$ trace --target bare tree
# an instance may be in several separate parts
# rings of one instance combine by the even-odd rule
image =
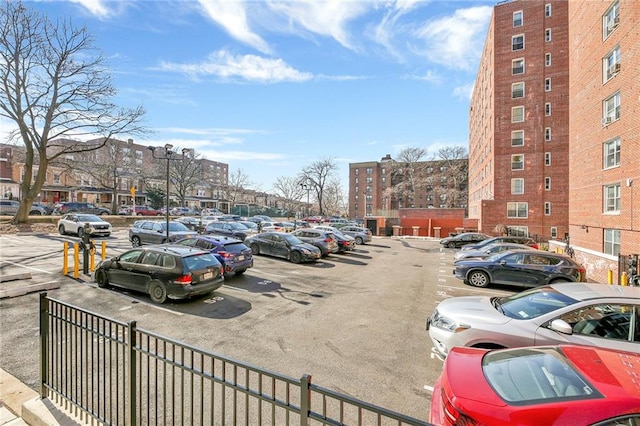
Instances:
[[[324,190],[331,178],[335,177],[338,168],[334,158],[330,157],[326,157],[312,163],[308,166],[304,168],[299,178],[300,182],[311,187],[311,189],[315,194],[319,209],[319,214],[324,216],[324,206],[323,202],[324,194],[323,195]]]
[[[170,178],[173,189],[180,202],[180,206],[184,207],[186,203],[186,197],[193,188],[201,181],[203,174],[200,159],[200,155],[191,150],[182,150],[183,154],[182,159],[171,161],[170,168]]]
[[[296,177],[278,177],[273,185],[272,189],[276,195],[282,197],[284,201],[284,209],[288,211],[295,211],[300,209],[301,202],[306,192],[300,184],[300,179]]]
[[[416,192],[426,187],[428,183],[426,170],[428,166],[426,160],[428,151],[421,148],[409,147],[400,151],[397,157],[391,164],[391,185],[384,196],[390,196],[402,201],[405,207],[411,207],[414,202]]]
[[[230,203],[230,206],[234,206],[244,193],[245,188],[251,185],[249,177],[242,169],[238,169],[229,176],[229,181],[228,192],[227,197]]]
[[[441,148],[438,152],[438,156],[439,168],[442,169],[441,173],[447,178],[448,182],[447,188],[442,193],[446,194],[446,207],[456,207],[467,204],[468,197],[467,193],[468,183],[468,157],[466,148],[459,146]]]
[[[32,203],[45,182],[48,165],[57,158],[70,153],[91,151],[99,148],[116,135],[126,133],[130,135],[141,134],[143,130],[139,123],[144,114],[144,108],[120,109],[110,101],[116,94],[103,56],[93,45],[93,41],[85,28],[75,28],[69,20],[53,22],[43,15],[28,9],[19,1],[6,0],[0,10],[0,115],[15,123],[17,129],[9,135],[8,139],[25,144],[25,172],[21,186],[22,201],[13,223],[26,223]],[[104,137],[102,144],[88,146],[82,142],[58,145],[53,141],[57,139],[77,139],[96,135]],[[34,165],[37,165],[37,174],[33,177]]]
[[[327,184],[323,193],[324,197],[323,198],[325,211],[330,214],[341,215],[348,210],[348,209],[345,203],[346,198],[343,191],[339,178],[333,178]]]

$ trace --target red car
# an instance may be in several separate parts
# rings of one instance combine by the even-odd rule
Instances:
[[[136,205],[135,208],[135,215],[138,216],[160,216],[164,214],[158,210],[152,208],[152,207],[144,205]]]
[[[640,425],[640,354],[586,346],[562,345],[545,347],[529,347],[510,349],[492,350],[455,346],[446,358],[443,370],[435,385],[431,403],[430,422],[436,425],[606,425]]]

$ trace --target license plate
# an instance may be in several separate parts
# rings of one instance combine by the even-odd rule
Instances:
[[[208,272],[204,274],[203,275],[203,279],[205,280],[213,278],[213,272]]]
[[[237,255],[237,260],[239,261],[243,261],[245,259],[244,255],[239,255],[238,257]]]

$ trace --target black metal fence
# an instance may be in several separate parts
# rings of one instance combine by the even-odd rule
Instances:
[[[40,298],[41,381],[40,392],[42,398],[53,396],[61,400],[81,419],[89,423],[97,422],[109,425],[187,425],[391,425],[427,425],[427,423],[312,384],[310,375],[294,379],[183,344],[172,339],[137,328],[135,321],[125,323],[98,315],[42,294]]]

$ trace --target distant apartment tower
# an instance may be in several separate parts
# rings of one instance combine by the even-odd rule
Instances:
[[[468,160],[464,158],[458,159],[419,161],[412,165],[413,181],[408,178],[409,174],[404,163],[396,161],[388,154],[378,162],[374,161],[349,163],[349,209],[348,213],[350,218],[363,218],[369,216],[379,216],[394,217],[400,208],[467,208],[467,176]]]
[[[568,202],[569,198],[568,175],[569,136],[568,1],[513,0],[495,5],[476,78],[470,107],[469,130],[469,217],[478,220],[480,230],[489,233],[503,232],[505,226],[514,233],[539,236],[544,239],[563,238],[568,229]]]
[[[640,252],[640,3],[636,0],[595,1],[570,2],[568,7],[570,43],[569,67],[570,75],[569,97],[572,104],[569,125],[570,142],[569,179],[569,234],[577,256],[593,266],[589,277],[606,283],[608,269],[617,270],[618,254],[627,255]]]

